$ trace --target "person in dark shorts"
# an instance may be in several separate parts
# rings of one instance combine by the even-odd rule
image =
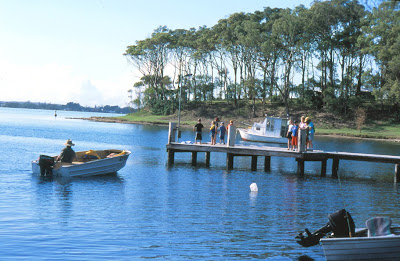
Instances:
[[[76,159],[76,155],[74,151],[71,147],[75,145],[75,143],[74,145],[70,139],[65,143],[66,147],[61,151],[61,154],[57,157],[57,161],[59,161],[67,163],[72,163],[72,161]]]
[[[198,139],[201,145],[202,137],[202,130],[204,127],[201,122],[201,120],[199,117],[198,122],[193,128],[194,131],[196,131],[195,142],[196,145],[197,143]]]
[[[226,127],[224,126],[224,122],[221,122],[221,124],[219,128],[218,127],[218,131],[220,139],[220,145],[223,141],[223,144],[225,144],[225,139]]]

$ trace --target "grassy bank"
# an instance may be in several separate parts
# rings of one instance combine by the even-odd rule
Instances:
[[[289,114],[295,119],[299,119],[303,115],[311,117],[315,125],[316,131],[316,135],[333,135],[362,138],[395,140],[400,141],[400,124],[395,122],[391,119],[385,119],[377,115],[369,115],[361,128],[361,131],[357,129],[355,116],[349,113],[345,116],[331,113],[321,110],[303,110],[300,108],[293,108],[294,113]],[[232,105],[220,102],[216,102],[212,104],[194,106],[191,108],[186,108],[181,111],[181,125],[189,127],[193,126],[200,117],[206,128],[214,118],[218,116],[220,120],[227,122],[232,119],[237,127],[245,127],[250,124],[251,126],[255,122],[262,121],[265,114],[273,116],[285,117],[286,113],[283,107],[271,104],[266,106],[265,109],[256,108],[256,117],[253,117],[252,106],[243,106],[237,109]],[[168,116],[160,115],[152,115],[149,111],[143,110],[142,111],[124,116],[118,117],[103,118],[93,117],[92,120],[127,123],[167,125],[171,121],[178,122],[178,117],[177,113]]]

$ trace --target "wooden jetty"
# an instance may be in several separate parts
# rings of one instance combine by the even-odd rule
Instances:
[[[168,154],[168,165],[174,165],[174,154],[180,152],[187,152],[191,153],[192,166],[197,164],[197,153],[204,152],[205,156],[206,166],[210,165],[210,156],[211,152],[227,153],[226,162],[228,170],[233,168],[234,157],[241,156],[251,156],[251,170],[257,170],[257,157],[264,157],[264,171],[270,171],[271,157],[287,157],[294,158],[297,162],[297,173],[304,176],[304,166],[306,161],[321,161],[321,176],[326,176],[327,160],[332,158],[332,178],[338,178],[339,160],[348,160],[395,164],[394,183],[400,183],[400,156],[358,153],[342,152],[329,152],[320,150],[306,151],[305,144],[305,130],[299,132],[299,148],[297,151],[287,150],[288,148],[263,146],[245,145],[235,144],[236,129],[233,125],[229,128],[227,138],[227,145],[216,144],[218,145],[202,144],[190,144],[175,142],[177,128],[175,123],[170,122],[169,129],[168,143],[166,146]]]

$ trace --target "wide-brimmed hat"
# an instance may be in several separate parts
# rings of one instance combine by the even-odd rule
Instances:
[[[64,144],[67,146],[73,146],[76,145],[72,143],[72,140],[68,139],[66,143]]]

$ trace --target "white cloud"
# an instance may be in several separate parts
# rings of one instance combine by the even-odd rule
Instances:
[[[21,101],[44,102],[58,104],[65,104],[69,102],[74,102],[79,103],[84,106],[117,105],[122,107],[127,105],[128,97],[127,91],[132,85],[132,77],[127,73],[114,76],[116,79],[101,80],[97,79],[92,80],[86,75],[79,75],[74,72],[72,67],[55,64],[50,64],[42,66],[24,65],[19,65],[6,62],[0,60],[0,89],[2,93],[0,96],[0,100],[7,101]]]

